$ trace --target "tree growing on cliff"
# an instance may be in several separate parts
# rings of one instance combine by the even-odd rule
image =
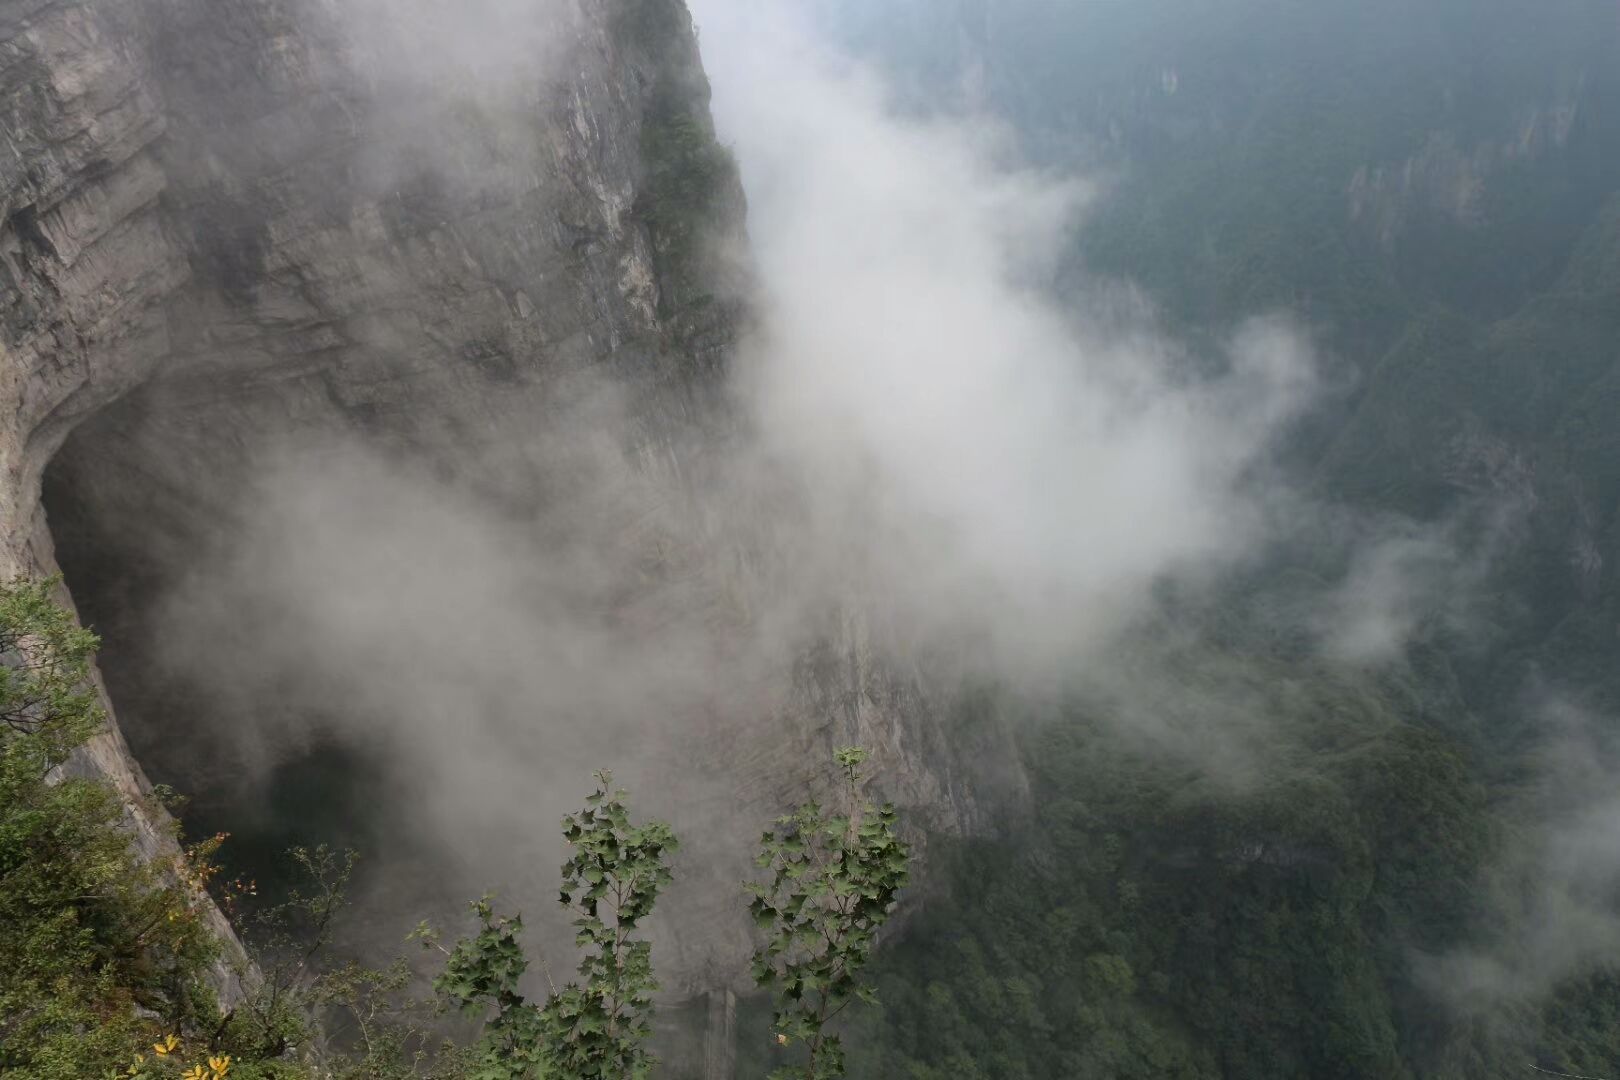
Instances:
[[[58,581],[0,583],[0,928],[0,1071],[9,1076],[79,1080],[128,1063],[130,1050],[211,1016],[212,1002],[201,975],[220,947],[203,918],[207,902],[201,887],[215,839],[175,859],[173,866],[139,857],[126,824],[124,803],[107,783],[64,773],[72,754],[106,723],[89,676],[97,639],[51,599]]]
[[[852,1001],[875,1002],[874,990],[860,978],[873,950],[877,932],[886,922],[909,875],[909,851],[895,831],[896,811],[892,804],[875,805],[862,796],[860,768],[868,754],[858,747],[837,749],[834,759],[844,775],[840,805],[828,808],[811,800],[764,832],[757,866],[772,871],[769,882],[748,884],[752,913],[768,937],[755,955],[753,973],[758,984],[775,990],[775,1030],[780,1044],[803,1047],[804,1063],[776,1070],[771,1080],[829,1080],[845,1073],[842,1040],[830,1026]]]
[[[673,877],[667,861],[678,846],[671,828],[663,822],[632,824],[623,791],[612,789],[610,773],[598,772],[598,789],[586,799],[586,806],[563,820],[563,834],[572,851],[563,865],[559,902],[575,915],[576,944],[586,951],[577,969],[582,981],[553,989],[544,1003],[530,1002],[517,989],[529,965],[521,944],[522,916],[499,917],[487,897],[474,905],[481,930],[455,946],[435,987],[454,1005],[486,1021],[471,1075],[477,1080],[522,1080],[533,1076],[566,1080],[615,1080],[648,1076],[656,1062],[645,1047],[651,1033],[652,997],[658,987],[651,968],[649,943],[633,936]],[[419,932],[431,943],[434,935],[425,929]]]

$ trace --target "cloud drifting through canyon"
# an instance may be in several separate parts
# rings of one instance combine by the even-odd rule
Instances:
[[[750,199],[750,226],[761,283],[761,333],[745,347],[740,373],[766,457],[786,462],[810,496],[812,532],[804,548],[862,574],[861,588],[934,628],[982,621],[999,665],[1066,665],[1137,617],[1166,577],[1194,580],[1229,566],[1261,546],[1268,515],[1260,475],[1275,438],[1310,404],[1316,381],[1308,342],[1282,320],[1256,321],[1231,339],[1223,374],[1197,379],[1174,344],[1156,335],[1147,316],[1103,295],[1082,300],[1112,308],[1106,321],[1075,316],[1087,304],[1052,296],[1047,282],[1089,200],[1086,182],[1022,168],[1006,134],[981,117],[916,119],[891,108],[878,75],[825,47],[794,4],[696,4],[722,138],[735,142]]]
[[[748,844],[756,821],[737,822],[732,758],[785,783],[752,791],[750,813],[766,819],[811,764],[788,735],[838,727],[876,676],[847,659],[870,647],[935,708],[966,678],[1000,680],[1036,696],[1104,666],[1107,647],[1153,614],[1162,586],[1201,587],[1266,548],[1283,497],[1267,467],[1275,441],[1314,400],[1315,366],[1305,337],[1280,317],[1261,318],[1232,335],[1213,364],[1198,362],[1157,331],[1147,306],[1114,285],[1058,300],[1048,285],[1092,194],[1087,181],[1024,168],[1006,134],[981,117],[914,119],[891,109],[880,76],[827,48],[789,6],[710,3],[696,7],[721,138],[736,149],[749,195],[755,311],[728,378],[730,415],[675,467],[632,437],[636,407],[610,376],[528,389],[540,413],[513,416],[476,404],[466,439],[430,438],[429,461],[408,461],[356,435],[273,433],[245,451],[249,476],[198,480],[233,523],[206,558],[187,558],[147,632],[159,677],[196,695],[196,709],[232,718],[201,737],[240,777],[241,797],[270,796],[280,763],[313,753],[330,734],[363,747],[385,783],[377,810],[389,824],[370,841],[382,893],[545,895],[555,840],[548,829],[595,767],[608,766],[696,837],[686,872],[714,877],[703,902],[735,908],[737,867],[712,853]],[[414,107],[438,121],[466,94],[504,102],[501,124],[514,124],[512,44],[542,30],[525,7],[437,31],[431,13],[397,21],[357,59],[381,85],[404,81],[385,146],[406,162],[425,137],[409,128]],[[944,800],[945,781],[924,776],[918,733],[885,734],[915,764],[915,803]],[[830,636],[841,687],[805,689],[806,657]],[[442,168],[447,196],[478,197],[477,168]],[[450,35],[435,63],[415,68],[412,57]],[[494,384],[469,400],[519,400]],[[545,55],[566,58],[566,41],[549,39]],[[492,36],[489,64],[468,62]],[[193,468],[175,453],[160,468]]]
[[[789,6],[708,4],[697,9],[722,139],[736,147],[749,194],[757,311],[730,378],[741,427],[676,494],[667,475],[631,458],[622,392],[605,382],[440,462],[439,476],[346,441],[271,446],[242,492],[243,541],[191,574],[168,606],[165,634],[182,669],[239,673],[225,690],[238,697],[318,687],[319,713],[393,746],[475,819],[496,818],[517,778],[583,776],[640,726],[667,731],[704,714],[769,708],[768,692],[839,608],[903,649],[943,648],[955,677],[1010,678],[1028,690],[1059,686],[1151,611],[1163,584],[1200,585],[1264,549],[1282,497],[1266,467],[1275,440],[1311,404],[1317,383],[1306,339],[1279,317],[1255,321],[1232,336],[1214,375],[1201,375],[1138,302],[1114,289],[1060,302],[1046,284],[1091,194],[1085,181],[1022,168],[1006,135],[981,118],[917,120],[891,110],[879,75],[829,50]],[[538,510],[517,518],[476,490],[516,483]],[[740,551],[752,571],[727,581],[726,551]],[[298,710],[282,709],[264,737],[275,743]],[[447,814],[446,836],[464,833],[465,815]],[[740,646],[731,607],[748,612]],[[490,448],[530,466],[511,472]],[[251,760],[269,756],[245,729]],[[511,72],[494,64],[495,94]]]

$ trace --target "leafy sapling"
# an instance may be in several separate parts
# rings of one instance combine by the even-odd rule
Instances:
[[[435,987],[464,1012],[488,1018],[471,1075],[477,1080],[517,1080],[540,1077],[561,1080],[612,1080],[647,1077],[656,1063],[644,1046],[651,1033],[652,999],[658,987],[650,966],[650,944],[633,936],[673,877],[667,861],[679,845],[666,823],[631,824],[624,792],[612,789],[610,773],[598,772],[598,789],[586,799],[586,806],[563,820],[563,834],[572,851],[563,867],[559,902],[575,915],[576,944],[585,952],[578,969],[582,981],[551,990],[543,1005],[528,1001],[518,989],[529,964],[521,946],[522,918],[496,916],[488,897],[473,906],[482,927],[476,936],[457,943]]]
[[[775,992],[775,1028],[779,1043],[803,1046],[804,1064],[777,1070],[771,1080],[827,1080],[844,1074],[844,1050],[831,1024],[852,1001],[874,1002],[876,994],[859,976],[871,956],[877,932],[888,919],[908,878],[909,851],[895,831],[896,811],[892,804],[876,806],[862,796],[860,767],[868,755],[859,747],[837,749],[833,757],[844,775],[839,807],[826,808],[812,800],[780,819],[763,836],[756,865],[772,872],[769,882],[746,885],[755,921],[766,933],[766,943],[755,952],[753,978]]]

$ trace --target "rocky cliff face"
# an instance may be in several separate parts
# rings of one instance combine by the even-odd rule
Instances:
[[[330,9],[277,2],[8,3],[0,11],[8,149],[0,178],[5,315],[4,420],[0,441],[7,557],[15,569],[52,564],[37,499],[44,468],[78,423],[150,384],[172,389],[167,406],[200,443],[243,442],[243,425],[286,423],[363,425],[424,446],[451,425],[544,392],[561,373],[603,363],[644,382],[701,385],[724,351],[735,309],[722,303],[698,319],[682,291],[691,269],[671,265],[636,200],[650,194],[640,148],[652,95],[671,95],[706,130],[706,103],[689,24],[675,40],[642,42],[626,24],[648,4],[557,8],[560,61],[527,100],[425,99],[441,112],[406,129],[347,61],[341,28]],[[714,213],[740,229],[741,198],[730,175],[713,191]],[[496,108],[523,109],[521,127],[492,113]]]
[[[610,437],[632,468],[608,481],[649,581],[695,574],[733,641],[755,632],[723,599],[739,585],[691,540],[702,528],[660,529],[663,517],[689,515],[682,495],[723,450],[729,426],[721,383],[743,310],[742,197],[734,169],[715,143],[691,23],[680,0],[570,0],[545,11],[544,50],[493,90],[466,69],[421,71],[419,55],[383,56],[354,30],[351,5],[310,0],[0,0],[0,98],[7,141],[0,168],[0,573],[54,573],[61,542],[71,588],[116,646],[141,632],[140,609],[189,562],[238,539],[242,486],[271,446],[351,438],[449,475],[509,511],[537,513],[557,475],[554,440],[511,438],[559,424],[605,383],[615,390]],[[938,828],[971,826],[982,814],[920,676],[899,676],[854,622],[832,625],[815,657],[686,717],[671,741],[673,762],[728,774],[735,800],[704,812],[767,817],[804,788],[805,761],[854,740],[876,748],[889,788]],[[662,965],[673,988],[696,991],[739,981],[748,941],[732,918],[735,882],[727,865],[687,910],[692,933],[677,935]],[[86,752],[84,765],[113,780],[134,803],[147,781],[117,728]],[[128,703],[154,752],[173,729],[151,723],[188,706],[162,698]],[[137,813],[137,827],[154,857],[166,850],[160,829]],[[211,719],[193,715],[179,729],[201,731]],[[126,669],[146,659],[130,647]]]

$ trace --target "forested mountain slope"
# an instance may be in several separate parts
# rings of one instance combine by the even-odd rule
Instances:
[[[966,0],[941,21],[936,4],[825,4],[829,21],[889,75],[912,111],[987,113],[1011,125],[1024,151],[1054,169],[1100,177],[1101,190],[1052,289],[1074,290],[1099,276],[1134,283],[1184,341],[1217,341],[1247,317],[1281,311],[1304,323],[1320,346],[1327,394],[1289,444],[1278,474],[1326,511],[1293,529],[1217,602],[1189,605],[1141,646],[1170,653],[1159,721],[1186,732],[1244,710],[1245,766],[1186,760],[1086,696],[1032,719],[1024,745],[1035,788],[1033,816],[1000,842],[967,846],[888,964],[884,1014],[866,1039],[861,1075],[936,1077],[1474,1077],[1527,1075],[1530,1065],[1605,1076],[1620,1068],[1620,1005],[1612,940],[1619,827],[1612,798],[1620,687],[1620,397],[1620,16],[1603,3],[1204,3],[1193,0],[1084,4]],[[1323,606],[1393,601],[1397,635],[1336,647],[1321,636]]]

